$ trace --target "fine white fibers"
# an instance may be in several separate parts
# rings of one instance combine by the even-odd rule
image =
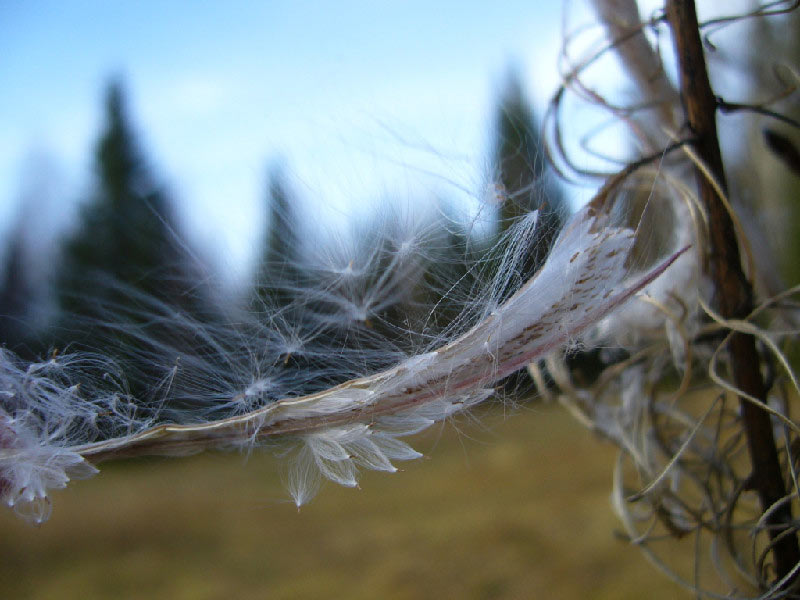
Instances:
[[[357,485],[357,466],[380,471],[395,472],[396,468],[392,465],[391,460],[409,460],[422,456],[405,443],[397,439],[395,434],[379,431],[367,424],[357,423],[350,425],[330,428],[300,436],[301,448],[290,471],[289,490],[297,506],[301,506],[313,498],[319,486],[321,476],[344,486],[353,487]]]
[[[641,247],[648,250],[642,254],[668,255],[688,246],[689,250],[676,259],[670,270],[670,277],[658,278],[642,289],[638,300],[631,302],[621,311],[616,311],[603,319],[594,330],[591,335],[597,339],[624,347],[634,346],[644,339],[656,339],[666,332],[675,361],[681,364],[684,347],[684,342],[677,329],[681,329],[691,337],[699,326],[698,293],[703,288],[698,244],[694,243],[695,239],[701,239],[695,222],[699,217],[693,213],[694,207],[674,188],[663,182],[651,182],[657,198],[645,210],[645,231],[641,232]],[[663,238],[656,241],[649,239],[656,237]],[[652,235],[655,229],[660,236]]]
[[[145,454],[185,454],[210,448],[247,447],[279,438],[299,444],[289,478],[289,490],[298,506],[312,498],[323,478],[348,486],[357,486],[358,468],[394,472],[393,460],[408,460],[420,456],[401,439],[491,397],[494,382],[574,340],[668,267],[677,255],[652,267],[635,281],[628,281],[625,264],[634,236],[627,228],[601,227],[591,205],[574,215],[563,231],[544,266],[510,298],[495,307],[462,335],[452,337],[436,350],[398,356],[394,367],[370,373],[370,344],[358,348],[354,356],[364,364],[361,377],[312,394],[290,388],[280,380],[279,367],[296,360],[301,383],[316,377],[318,363],[354,362],[341,346],[326,352],[323,346],[304,356],[272,354],[260,359],[257,336],[244,340],[257,346],[242,354],[223,354],[232,342],[216,338],[212,330],[195,334],[209,354],[247,358],[243,360],[226,359],[232,373],[223,386],[217,383],[211,391],[201,389],[210,376],[202,372],[203,355],[183,357],[160,377],[147,405],[132,402],[112,361],[89,356],[74,358],[64,357],[22,368],[19,360],[0,350],[0,399],[3,410],[0,435],[0,492],[6,504],[32,504],[36,520],[46,518],[47,490],[64,486],[70,477],[95,472],[88,462]],[[182,402],[192,401],[185,389],[220,399],[214,412],[201,410],[199,419],[167,422],[161,407],[182,376],[192,387],[182,389]],[[400,295],[396,275],[381,275],[374,284]],[[508,258],[497,277],[506,285],[514,261]],[[408,249],[401,244],[395,261],[406,263]],[[272,322],[283,324],[289,318],[283,313]],[[334,306],[339,302],[326,295],[325,302]],[[369,337],[370,325],[358,331]],[[381,301],[362,298],[372,305]],[[388,270],[397,266],[389,260]]]
[[[457,412],[484,400],[492,394],[492,390],[481,390],[464,398],[436,400],[396,414],[377,418],[368,424],[357,423],[324,429],[300,436],[301,447],[290,470],[289,490],[298,508],[313,498],[320,486],[321,476],[341,485],[354,488],[357,484],[358,467],[393,473],[398,469],[390,462],[416,459],[423,456],[406,443],[398,438],[416,433]]]
[[[79,454],[51,443],[43,443],[38,434],[43,426],[32,413],[12,418],[0,412],[0,500],[25,519],[37,524],[44,522],[50,517],[51,507],[47,490],[64,488],[71,479],[84,479],[99,472]]]
[[[50,512],[48,490],[63,488],[72,479],[87,478],[98,471],[70,446],[104,435],[124,435],[139,431],[153,423],[143,415],[137,415],[121,385],[119,375],[108,360],[89,354],[73,354],[55,355],[44,361],[26,364],[4,348],[0,348],[0,501],[11,507],[25,519],[39,524],[48,519]]]

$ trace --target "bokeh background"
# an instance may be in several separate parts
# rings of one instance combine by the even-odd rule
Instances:
[[[93,186],[94,146],[104,127],[104,96],[111,80],[122,81],[130,116],[151,168],[170,193],[185,235],[220,259],[222,272],[245,276],[265,220],[263,204],[268,166],[278,161],[292,174],[305,200],[328,218],[345,221],[388,195],[395,199],[439,194],[472,199],[486,186],[498,92],[512,70],[540,107],[557,83],[556,57],[560,35],[560,6],[510,1],[499,11],[479,2],[401,3],[336,2],[239,2],[225,6],[146,2],[130,5],[84,1],[69,4],[43,1],[35,3],[7,2],[1,7],[0,78],[6,91],[0,101],[0,219],[9,228],[21,196],[44,174],[56,181],[39,216],[63,222],[75,213],[75,203]]]
[[[499,8],[480,2],[240,2],[225,6],[191,3],[0,2],[0,343],[30,358],[80,338],[68,322],[72,315],[93,316],[95,299],[83,276],[104,269],[127,285],[204,319],[228,306],[252,307],[253,298],[281,301],[267,284],[275,253],[286,255],[286,237],[274,241],[287,207],[319,227],[346,230],[349,222],[367,223],[387,205],[419,207],[487,222],[477,228],[489,239],[516,215],[496,208],[497,199],[534,189],[515,210],[547,207],[560,216],[591,194],[594,184],[566,189],[545,170],[538,121],[558,83],[558,53],[567,9],[567,30],[580,29],[590,15],[579,3],[504,2]],[[398,475],[364,474],[359,491],[327,485],[316,500],[298,512],[285,490],[286,463],[268,453],[205,455],[181,460],[145,459],[104,466],[101,475],[56,494],[53,519],[37,530],[6,512],[0,514],[0,588],[8,598],[625,598],[686,596],[618,535],[609,497],[615,450],[585,431],[555,406],[524,402],[515,408],[495,404],[411,440],[426,458],[406,465]],[[777,199],[798,186],[764,150],[759,126],[733,114],[722,128],[742,138],[730,148],[730,177],[745,191],[768,181]],[[717,64],[731,66],[715,84],[758,93],[766,70],[749,79],[741,74],[754,65],[721,44]],[[759,207],[789,257],[796,255],[797,208],[768,204]],[[766,26],[748,30],[760,46],[797,56],[797,38]],[[571,124],[591,130],[596,116],[577,110]],[[624,158],[626,144],[610,135],[603,149]],[[611,81],[618,69],[611,60],[596,76]],[[797,261],[786,260],[787,278],[798,272]]]
[[[365,473],[357,490],[327,484],[312,502],[298,510],[288,498],[281,476],[287,465],[260,451],[245,459],[240,455],[205,455],[187,459],[151,459],[107,465],[99,476],[55,493],[52,519],[40,528],[33,528],[6,511],[1,514],[0,586],[8,598],[64,599],[109,598],[121,599],[324,598],[375,599],[494,598],[685,598],[688,594],[656,571],[636,548],[618,537],[619,529],[610,502],[610,478],[616,450],[585,432],[567,413],[553,406],[509,412],[496,406],[473,416],[481,422],[463,420],[434,429],[411,441],[426,457],[399,465],[402,471],[392,475]]]

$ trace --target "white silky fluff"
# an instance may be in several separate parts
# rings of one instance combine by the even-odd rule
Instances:
[[[357,487],[358,467],[392,473],[398,471],[391,461],[413,460],[423,455],[399,438],[415,434],[459,411],[474,405],[488,398],[494,392],[488,388],[461,398],[437,400],[393,415],[381,417],[368,424],[356,423],[324,429],[300,436],[301,447],[290,470],[288,487],[295,504],[300,507],[315,497],[323,477],[346,487]]]
[[[65,488],[70,479],[86,479],[99,471],[78,453],[50,443],[43,443],[37,435],[38,424],[26,424],[24,417],[11,418],[0,413],[0,500],[23,518],[39,525],[50,518],[51,505],[48,495],[48,490]]]
[[[4,349],[0,353],[0,500],[40,522],[49,515],[48,490],[64,487],[70,478],[90,476],[97,470],[87,462],[145,454],[185,454],[211,448],[252,446],[275,438],[294,440],[299,446],[289,478],[289,490],[298,506],[312,498],[324,478],[349,487],[357,485],[358,468],[395,472],[392,462],[421,456],[401,439],[491,397],[493,382],[573,340],[661,273],[676,256],[629,281],[625,264],[633,239],[632,230],[600,226],[591,206],[579,211],[566,225],[543,268],[515,294],[468,331],[438,349],[407,358],[394,367],[309,396],[267,402],[244,414],[237,413],[216,421],[187,424],[158,423],[158,412],[139,415],[137,405],[126,398],[122,378],[109,361],[89,356],[67,355],[28,367]],[[263,380],[254,376],[238,395],[260,399]]]
[[[644,339],[661,338],[666,332],[675,364],[679,366],[683,365],[684,341],[678,328],[683,328],[687,335],[694,336],[700,324],[697,299],[702,287],[703,276],[700,267],[699,251],[692,215],[686,202],[673,190],[667,188],[658,195],[657,211],[661,220],[655,220],[662,232],[669,231],[671,235],[662,253],[667,254],[676,252],[682,248],[689,248],[675,260],[670,269],[670,277],[659,277],[641,290],[639,300],[628,303],[624,310],[616,311],[603,318],[590,334],[593,342],[628,347],[636,345]]]
[[[121,375],[114,363],[106,358],[90,353],[73,353],[55,354],[42,361],[27,363],[6,349],[0,346],[0,500],[27,521],[39,524],[49,519],[51,508],[49,490],[64,488],[70,480],[89,478],[99,470],[82,456],[77,445],[102,435],[123,435],[140,431],[152,425],[152,418],[141,418],[125,391]]]
[[[537,275],[510,299],[464,335],[441,349],[408,359],[395,368],[373,379],[371,386],[364,383],[348,392],[358,392],[353,399],[364,410],[399,397],[409,388],[425,388],[436,398],[408,410],[400,410],[391,417],[395,426],[406,419],[415,424],[405,431],[402,427],[383,439],[392,439],[418,431],[457,412],[468,408],[492,395],[492,390],[485,386],[541,355],[568,342],[608,313],[608,308],[631,293],[630,282],[626,281],[625,261],[633,243],[633,231],[620,228],[595,229],[597,223],[586,208],[568,223],[544,266]],[[357,467],[392,471],[389,457],[368,443],[371,436],[380,435],[383,422],[380,418],[367,426],[360,424],[324,429],[302,437],[303,446],[290,475],[290,492],[298,506],[310,500],[319,488],[320,476],[349,487],[357,486]],[[329,414],[332,407],[345,399],[344,389],[317,398],[296,408],[305,416]],[[368,446],[371,451],[365,456],[361,444]],[[472,382],[473,388],[463,385],[464,378]],[[288,419],[295,409],[288,405]]]

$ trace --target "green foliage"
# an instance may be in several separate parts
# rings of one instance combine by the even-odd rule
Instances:
[[[114,281],[156,298],[165,299],[175,296],[180,284],[176,270],[181,264],[181,255],[167,198],[155,182],[137,146],[136,137],[128,121],[123,88],[117,81],[108,87],[105,101],[106,125],[95,150],[96,189],[82,208],[79,227],[65,243],[57,285],[60,304],[68,313],[91,315],[103,299],[126,303],[124,299],[103,284],[103,278],[113,277]]]
[[[19,349],[17,345],[28,337],[28,326],[29,308],[34,300],[35,292],[32,286],[26,264],[26,249],[23,225],[21,221],[16,225],[7,249],[0,280],[0,345],[5,344],[11,347]]]
[[[538,208],[539,216],[535,234],[529,243],[528,259],[523,266],[520,275],[524,281],[542,265],[565,220],[569,211],[564,195],[548,174],[546,158],[535,115],[523,91],[521,83],[515,74],[510,74],[500,98],[496,118],[496,139],[493,159],[498,183],[501,187],[499,214],[499,236],[521,217]]]
[[[286,174],[282,168],[274,165],[268,177],[267,208],[267,222],[261,255],[254,281],[253,298],[256,311],[266,306],[284,308],[292,304],[296,297],[295,289],[300,283],[302,269],[299,265],[302,244],[296,207],[296,198],[290,189]]]
[[[56,292],[61,311],[55,330],[55,337],[65,343],[99,347],[114,356],[123,346],[128,357],[127,371],[132,393],[145,402],[153,382],[162,380],[179,358],[178,349],[191,345],[196,353],[200,344],[185,324],[193,318],[207,318],[209,311],[206,289],[199,277],[200,269],[180,239],[167,195],[155,180],[139,147],[127,113],[123,86],[115,81],[108,86],[105,99],[105,126],[95,149],[95,188],[82,207],[78,226],[64,243],[56,281]],[[158,354],[161,347],[170,349],[167,357]]]

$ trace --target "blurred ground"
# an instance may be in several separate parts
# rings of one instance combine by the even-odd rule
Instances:
[[[149,459],[104,466],[99,476],[55,493],[53,518],[39,529],[30,527],[5,509],[0,514],[0,591],[8,599],[237,599],[342,598],[346,599],[531,598],[689,598],[688,594],[659,574],[637,550],[613,536],[619,527],[610,505],[611,473],[616,451],[587,432],[559,408],[535,405],[508,418],[500,408],[489,409],[477,422],[465,420],[418,435],[413,444],[426,458],[402,465],[398,474],[364,473],[359,491],[326,484],[317,498],[299,511],[290,503],[281,478],[285,476],[286,464],[265,453],[204,455],[186,459]]]

